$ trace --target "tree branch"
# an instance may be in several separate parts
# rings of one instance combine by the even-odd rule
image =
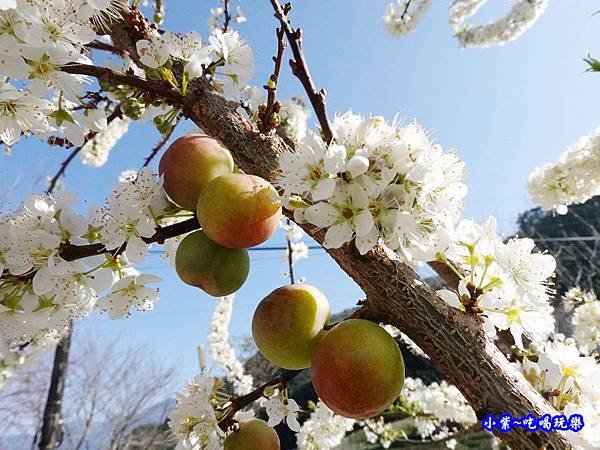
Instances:
[[[61,176],[63,176],[68,166],[79,153],[84,146],[98,134],[97,132],[92,132],[88,134],[83,145],[72,150],[68,156],[61,164],[58,170],[52,178],[49,183],[48,189],[45,191],[48,193],[52,193],[56,187],[58,181]],[[120,105],[117,105],[114,110],[112,114],[107,118],[107,124],[110,124],[114,120],[121,117],[121,112]]]
[[[71,261],[91,256],[94,256],[110,252],[113,256],[117,256],[125,251],[126,243],[116,249],[108,250],[102,243],[96,243],[87,245],[78,245],[66,244],[60,251],[60,256],[67,261]],[[158,228],[153,236],[149,238],[141,238],[146,244],[156,243],[162,244],[167,239],[174,237],[196,230],[200,228],[197,218],[193,218],[168,226]]]
[[[109,52],[122,56],[124,53],[123,51],[112,45],[102,41],[98,40],[94,40],[85,46],[90,48]]]
[[[131,86],[143,91],[152,93],[168,101],[173,104],[181,104],[183,101],[183,96],[178,92],[172,89],[170,85],[163,81],[145,79],[132,74],[126,74],[120,73],[108,68],[84,64],[72,64],[61,66],[61,70],[67,73],[91,76],[104,81]]]
[[[219,423],[221,429],[225,430],[232,425],[234,416],[237,411],[241,410],[261,398],[264,394],[264,390],[269,387],[280,387],[285,388],[291,380],[304,370],[284,370],[275,377],[247,394],[232,401],[230,408],[228,412]]]
[[[293,54],[294,59],[290,59],[289,63],[293,74],[298,78],[305,90],[319,122],[325,142],[329,143],[333,141],[333,135],[328,118],[326,107],[326,92],[322,89],[318,91],[313,81],[307,65],[303,51],[302,38],[302,32],[300,28],[294,29],[288,17],[291,7],[289,1],[283,8],[278,0],[270,0],[275,12],[275,17],[280,21],[281,27],[285,32]]]
[[[229,8],[230,4],[230,0],[224,0],[224,23],[222,29],[224,33],[228,31],[230,20],[231,22],[231,14]]]
[[[264,111],[261,115],[261,121],[259,128],[261,131],[266,132],[276,128],[278,124],[272,122],[272,116],[274,112],[279,112],[275,101],[277,88],[283,56],[286,46],[284,39],[283,41],[284,33],[283,28],[277,28],[276,33],[278,45],[277,54],[273,58],[275,65],[272,75],[270,76],[268,84],[263,87],[267,90],[267,103]]]
[[[169,132],[165,135],[163,137],[159,143],[152,148],[149,154],[145,159],[142,168],[147,167],[149,164],[158,153],[166,144],[172,135],[176,127],[180,120],[179,117],[174,124]]]

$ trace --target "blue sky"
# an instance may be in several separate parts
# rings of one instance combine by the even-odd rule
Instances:
[[[460,50],[447,23],[447,2],[435,0],[414,33],[399,40],[387,36],[380,21],[387,1],[341,0],[296,0],[292,13],[293,22],[304,29],[305,53],[318,86],[327,89],[329,113],[351,110],[365,114],[376,114],[391,119],[397,114],[409,120],[417,118],[444,147],[454,147],[466,162],[470,176],[465,217],[479,219],[495,214],[504,233],[512,232],[517,214],[533,206],[526,192],[527,176],[535,166],[554,160],[570,144],[600,125],[600,112],[597,108],[600,80],[596,74],[585,74],[582,58],[590,52],[600,57],[600,16],[591,15],[599,8],[596,0],[553,0],[539,22],[518,40],[500,48]],[[215,300],[183,284],[157,255],[152,255],[140,269],[162,276],[161,297],[154,311],[113,323],[105,316],[97,316],[76,326],[94,330],[99,337],[118,333],[124,341],[142,341],[167,362],[179,364],[181,378],[191,377],[197,369],[196,346],[204,343]],[[102,202],[122,169],[138,168],[149,149],[160,137],[148,124],[133,126],[102,169],[87,168],[76,162],[67,170],[66,187],[77,194],[83,211],[91,202]],[[19,179],[16,189],[4,207],[16,205],[27,192],[42,192],[46,176],[53,173],[65,156],[66,149],[51,148],[34,139],[15,146],[12,157],[0,156],[0,191],[6,191]],[[234,337],[249,333],[253,310],[258,301],[273,289],[287,282],[284,274],[287,269],[282,252],[253,252],[250,279],[238,293],[231,331]],[[321,251],[315,249],[308,260],[298,262],[297,273],[324,291],[336,311],[351,306],[361,297],[361,290]],[[271,57],[275,50],[274,28],[276,24],[268,1],[246,0],[241,3],[249,22],[236,27],[254,48],[257,65],[255,84],[263,84],[272,70]],[[195,29],[205,36],[208,11],[217,1],[172,0],[167,3],[165,28],[183,32]],[[510,1],[491,0],[476,19],[483,22],[509,9]],[[281,78],[279,92],[283,97],[301,94],[300,85],[286,72]],[[280,233],[266,245],[284,245]],[[179,126],[178,135],[194,127],[189,122]]]

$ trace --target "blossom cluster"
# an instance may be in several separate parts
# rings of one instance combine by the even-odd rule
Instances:
[[[493,45],[501,46],[516,39],[535,24],[547,8],[549,0],[515,0],[509,12],[501,18],[484,25],[473,25],[465,24],[466,20],[477,14],[478,10],[489,0],[452,0],[449,7],[448,18],[451,26],[462,47],[480,47],[484,48]],[[396,0],[390,3],[383,17],[384,25],[389,34],[395,37],[403,36],[413,31],[416,27],[421,17],[431,4],[430,0]]]
[[[583,291],[577,288],[572,288],[564,294],[565,305],[567,310],[574,309],[571,321],[573,328],[573,336],[580,347],[592,350],[597,349],[600,345],[600,304],[594,292],[590,291]]]
[[[310,417],[303,423],[301,428],[296,437],[297,446],[299,450],[332,450],[339,446],[347,432],[354,428],[355,420],[347,418],[337,415],[327,407],[324,403],[319,401],[316,405]]]
[[[550,163],[537,168],[530,175],[528,185],[529,194],[535,203],[545,210],[552,210],[564,215],[567,211],[567,205],[583,203],[592,197],[600,194],[600,127],[588,135],[582,137],[573,145],[561,154],[557,163]]]
[[[462,220],[448,238],[448,242],[439,245],[446,248],[438,254],[437,259],[447,264],[461,278],[457,291],[441,290],[437,293],[450,305],[461,310],[480,315],[484,330],[492,336],[496,336],[496,330],[510,330],[516,345],[523,349],[523,335],[535,342],[544,342],[554,329],[553,309],[550,305],[548,279],[555,270],[556,262],[551,255],[534,252],[535,243],[530,239],[512,238],[505,242],[496,234],[496,220],[490,217],[482,226],[470,220]]]
[[[583,415],[586,421],[584,428],[579,433],[569,432],[565,433],[577,449],[599,448],[600,441],[600,363],[594,354],[590,354],[585,348],[579,348],[573,339],[566,339],[560,335],[556,335],[542,346],[530,347],[529,352],[537,358],[526,357],[520,367],[525,376],[536,389],[545,396],[558,411],[568,416],[575,413]]]
[[[488,47],[492,45],[501,46],[516,39],[535,24],[547,8],[549,0],[518,0],[514,1],[510,11],[503,17],[484,25],[465,25],[464,21],[476,13],[487,0],[454,0],[449,9],[449,20],[462,47]]]
[[[4,343],[41,345],[55,341],[61,336],[71,320],[87,316],[95,309],[105,310],[112,319],[125,317],[132,307],[142,310],[152,309],[159,290],[146,286],[161,279],[155,276],[137,272],[130,264],[142,262],[147,253],[147,243],[143,240],[153,235],[170,206],[158,177],[146,168],[139,172],[135,178],[118,182],[105,207],[92,206],[86,218],[73,210],[74,196],[65,191],[57,196],[46,195],[28,197],[19,209],[0,218],[0,338]],[[103,244],[109,252],[80,259],[64,259],[63,248],[87,244]],[[99,298],[102,291],[108,291],[104,297]]]
[[[244,88],[254,72],[254,58],[252,50],[248,44],[242,39],[237,31],[229,31],[225,32],[217,27],[209,38],[208,43],[204,43],[198,33],[190,32],[184,35],[168,32],[159,36],[155,36],[150,40],[140,40],[136,44],[141,63],[154,74],[164,77],[176,85],[176,81],[169,74],[173,58],[183,63],[183,86],[175,86],[185,92],[187,82],[203,75],[207,66],[214,66],[215,71],[211,73],[214,86],[227,97],[239,99]]]
[[[24,345],[19,345],[1,340],[0,341],[0,389],[2,389],[18,371],[38,357],[45,350],[44,346]]]
[[[170,414],[167,423],[178,442],[176,450],[222,450],[225,434],[219,427],[218,421],[219,417],[213,405],[219,403],[217,396],[218,391],[221,387],[221,381],[217,378],[211,377],[205,373],[201,373],[188,383],[184,391],[176,394],[176,406]]]
[[[395,37],[405,35],[413,31],[416,27],[421,17],[430,6],[432,0],[396,0],[396,3],[390,3],[383,17],[385,27],[389,34]]]
[[[163,135],[171,128],[178,109],[156,101],[149,103],[128,86],[99,83],[104,95],[99,95],[92,87],[90,77],[65,72],[62,67],[73,63],[92,64],[89,44],[96,40],[108,45],[112,42],[106,34],[112,25],[129,5],[125,0],[96,1],[88,0],[18,0],[4,4],[0,12],[0,97],[0,140],[8,146],[14,145],[22,136],[50,137],[61,145],[83,146],[79,156],[85,164],[96,166],[104,164],[111,148],[127,129],[128,119],[152,118]],[[237,32],[215,29],[205,43],[196,32],[183,35],[169,32],[138,41],[136,45],[138,55],[123,56],[118,63],[113,60],[103,60],[106,66],[114,70],[133,73],[138,76],[167,81],[183,93],[191,80],[205,75],[221,93],[238,100],[254,70],[253,52]],[[183,71],[182,79],[177,79],[171,69],[176,61],[182,62]],[[117,111],[117,104],[124,119],[107,121],[108,114]]]
[[[310,132],[298,143],[295,151],[281,154],[279,162],[279,175],[276,182],[283,191],[287,207],[293,209],[295,222],[308,222],[326,230],[324,245],[329,248],[337,248],[353,240],[361,254],[368,252],[379,240],[408,259],[422,258],[432,246],[436,233],[452,225],[460,214],[466,192],[464,163],[453,153],[443,151],[439,145],[433,145],[422,128],[414,123],[404,126],[389,124],[381,117],[376,116],[368,118],[349,112],[334,119],[332,126],[335,142],[328,144],[319,136]]]
[[[126,117],[122,118],[116,118],[112,121],[103,129],[96,134],[93,138],[88,140],[82,147],[78,154],[83,164],[95,167],[99,167],[105,164],[108,159],[110,152],[128,130],[131,120]]]
[[[404,400],[410,405],[416,406],[418,412],[413,420],[413,424],[421,438],[442,439],[450,435],[454,431],[447,426],[451,423],[459,427],[466,428],[477,422],[475,412],[456,387],[444,381],[426,385],[421,379],[407,377],[402,395]]]
[[[422,440],[447,440],[456,432],[469,427],[478,422],[474,411],[456,387],[445,382],[426,384],[420,379],[407,377],[402,395],[402,410],[404,417],[399,420],[386,422],[382,417],[361,422],[368,443],[379,443],[385,448],[389,448],[394,441],[402,441],[415,433]]]
[[[74,110],[70,105],[83,105],[84,86],[88,81],[88,77],[62,72],[61,66],[71,63],[91,64],[84,47],[95,39],[97,30],[110,18],[118,16],[120,10],[128,5],[123,1],[100,2],[83,0],[66,0],[32,1],[18,0],[0,13],[0,72],[11,80],[0,80],[0,116],[3,126],[0,137],[5,144],[13,145],[22,134],[52,135],[62,135],[74,145],[81,146],[88,131],[99,131],[107,125],[104,109],[90,109]],[[19,84],[12,84],[13,79]]]
[[[229,332],[228,330],[233,310],[234,300],[234,295],[230,295],[225,297],[221,297],[217,300],[211,321],[207,338],[210,351],[210,357],[215,365],[225,371],[226,380],[230,382],[236,395],[244,395],[252,391],[253,385],[253,379],[251,375],[245,373],[242,363],[238,360],[234,349],[229,341]]]

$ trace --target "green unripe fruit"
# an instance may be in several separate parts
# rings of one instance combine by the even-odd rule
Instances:
[[[267,240],[278,228],[281,216],[281,205],[274,187],[267,181],[257,176],[235,173],[231,173],[216,178],[205,187],[199,198],[196,210],[199,222],[207,236],[222,246],[230,248],[247,248],[255,246]]]
[[[251,419],[251,420],[239,423],[239,429],[234,432],[227,437],[224,442],[224,450],[280,450],[280,443],[279,438],[275,430],[264,421],[259,419]]]
[[[198,199],[203,189],[214,179],[222,175],[233,172],[234,164],[232,157],[229,151],[220,145],[218,141],[208,136],[200,134],[189,134],[179,138],[172,143],[161,158],[159,165],[159,175],[163,176],[164,180],[163,186],[166,192],[175,203],[191,211],[195,210]]]
[[[317,288],[303,284],[293,284],[288,286],[280,287],[272,292],[260,302],[253,316],[252,327],[253,337],[260,351],[271,363],[286,369],[303,369],[309,367],[317,344],[324,333],[323,329],[330,317],[330,306],[325,296]]]
[[[212,296],[219,297],[231,294],[238,290],[243,284],[247,278],[250,264],[248,252],[244,250],[225,248],[213,242],[201,231],[196,231],[184,237],[177,250],[175,260],[176,270],[180,278],[187,284],[200,288]]]
[[[334,412],[345,417],[357,419],[364,419],[376,416],[385,410],[400,395],[404,382],[404,362],[401,352],[393,338],[380,326],[370,321],[358,319],[351,319],[338,324],[325,335],[317,345],[312,362],[312,383],[319,397]]]

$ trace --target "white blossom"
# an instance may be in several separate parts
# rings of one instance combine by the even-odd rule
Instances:
[[[274,427],[283,421],[284,421],[291,430],[295,432],[299,431],[301,427],[297,419],[297,414],[300,410],[300,408],[296,401],[290,398],[282,392],[262,400],[260,405],[265,408],[268,419],[268,425]]]
[[[553,308],[550,306],[548,280],[555,270],[556,262],[552,256],[534,251],[534,242],[529,239],[513,238],[505,242],[495,233],[496,223],[495,218],[489,218],[482,226],[469,220],[462,220],[450,234],[445,250],[441,251],[436,258],[461,274],[457,292],[445,289],[438,291],[438,295],[451,306],[464,311],[475,312],[482,315],[484,330],[492,336],[496,336],[496,330],[510,330],[516,344],[519,348],[524,349],[522,338],[523,334],[536,343],[543,343],[554,330]]]
[[[353,429],[355,423],[355,419],[349,419],[335,414],[323,403],[319,401],[309,419],[305,421],[296,436],[297,446],[299,450],[332,450],[338,446],[347,432]]]
[[[139,311],[145,311],[152,310],[158,297],[158,289],[146,286],[146,284],[161,281],[161,278],[154,275],[144,274],[137,274],[123,277],[113,285],[109,294],[101,300],[101,308],[106,311],[111,319],[119,319],[124,317],[130,315],[130,308],[134,307]]]
[[[402,36],[414,31],[421,17],[427,10],[431,4],[431,0],[396,0],[396,2],[390,3],[383,17],[384,24],[386,29],[390,35],[395,37]]]
[[[350,112],[335,118],[332,127],[336,141],[329,146],[317,135],[310,133],[298,143],[296,151],[280,154],[280,174],[276,182],[288,197],[301,196],[301,202],[289,201],[296,220],[303,220],[326,229],[325,246],[336,248],[354,239],[358,250],[364,254],[376,245],[379,240],[407,259],[424,259],[434,255],[433,246],[439,233],[452,225],[459,215],[462,205],[462,199],[466,193],[464,163],[451,153],[444,153],[439,146],[431,144],[423,130],[416,123],[401,127],[386,123],[382,117],[365,118]]]
[[[51,102],[35,96],[26,91],[18,90],[8,82],[0,81],[0,139],[7,145],[11,145],[17,142],[22,133],[30,133],[37,134],[46,132],[49,127],[47,116],[52,110]]]
[[[202,373],[189,382],[183,392],[176,394],[176,406],[169,416],[168,424],[178,443],[176,449],[181,450],[222,450],[224,432],[219,428],[216,414],[212,405],[218,388],[217,379],[209,377],[206,373]]]
[[[215,82],[215,86],[227,97],[235,99],[239,99],[241,95],[241,90],[245,87],[252,76],[255,69],[253,52],[251,48],[239,35],[237,31],[230,31],[224,32],[220,29],[215,29],[209,39],[213,49],[212,61],[222,61],[224,65],[217,68]]]
[[[533,201],[545,210],[553,210],[560,214],[566,214],[568,205],[583,203],[592,197],[600,194],[600,127],[588,135],[582,137],[573,145],[568,148],[559,158],[558,163],[550,163],[535,169],[529,177],[528,190]]]
[[[128,130],[130,122],[129,118],[116,118],[102,130],[91,139],[84,144],[79,153],[79,156],[83,164],[95,167],[99,167],[105,164],[108,159],[110,152]]]
[[[516,39],[535,24],[547,8],[549,0],[515,0],[509,12],[503,17],[484,25],[470,25],[464,24],[464,20],[477,12],[485,1],[479,0],[455,0],[450,9],[450,22],[462,47],[488,47],[492,45],[497,45],[501,46]]]
[[[421,438],[439,439],[447,436],[449,432],[446,424],[453,423],[467,428],[478,421],[474,411],[456,387],[445,382],[426,384],[421,379],[406,377],[402,395],[408,404],[416,406],[417,417],[412,421]]]
[[[580,346],[584,346],[591,350],[595,350],[600,344],[600,301],[596,300],[590,300],[576,307],[571,320],[573,325],[574,337],[577,342]]]

